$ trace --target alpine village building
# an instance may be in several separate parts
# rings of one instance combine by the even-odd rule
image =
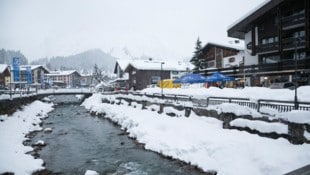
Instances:
[[[245,58],[244,67],[239,67],[236,76],[245,76],[250,85],[268,85],[275,82],[293,82],[297,81],[299,85],[310,84],[310,44],[309,19],[310,13],[309,0],[271,0],[265,2],[251,13],[229,27],[227,36],[245,40]]]

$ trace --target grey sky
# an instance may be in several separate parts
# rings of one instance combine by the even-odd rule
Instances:
[[[125,47],[135,56],[145,55],[165,59],[181,59],[192,56],[196,39],[199,36],[204,44],[210,41],[227,42],[227,27],[259,4],[264,0],[218,0],[214,1],[210,0],[0,0],[0,48],[19,50],[30,60],[46,57],[75,54],[93,48],[100,48],[108,53],[111,49],[115,55],[121,48]]]

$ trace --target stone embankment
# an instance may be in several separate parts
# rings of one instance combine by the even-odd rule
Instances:
[[[165,107],[172,107],[179,111],[184,111],[184,116],[189,117],[192,111],[198,116],[205,117],[212,117],[217,119],[223,121],[223,129],[235,129],[248,132],[252,134],[256,134],[262,137],[266,137],[274,139],[283,138],[289,140],[293,144],[297,144],[310,143],[310,139],[305,137],[305,132],[310,133],[310,127],[309,123],[299,124],[301,123],[294,123],[280,119],[271,119],[267,116],[258,118],[250,115],[243,115],[239,116],[232,113],[218,113],[218,111],[210,109],[200,107],[186,106],[178,104],[170,103],[154,102],[154,100],[139,100],[132,98],[124,96],[117,96],[118,101],[111,101],[107,98],[102,100],[103,103],[108,103],[118,105],[122,105],[123,100],[127,102],[130,107],[133,102],[143,105],[141,110],[145,110],[148,106],[155,105],[159,106],[157,113],[163,113]],[[232,122],[237,119],[244,119],[248,121],[258,122],[263,123],[267,125],[279,124],[287,127],[287,132],[280,133],[273,131],[264,132],[262,131],[245,126],[236,126],[232,125]],[[172,112],[171,112],[166,114],[172,117],[178,116]]]
[[[28,96],[30,97],[23,97],[11,99],[4,99],[0,101],[0,115],[4,115],[5,114],[10,115],[17,111],[19,108],[20,110],[22,106],[29,104],[38,99],[33,96]]]

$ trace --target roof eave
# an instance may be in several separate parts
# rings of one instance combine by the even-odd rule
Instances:
[[[270,1],[263,5],[255,11],[250,14],[235,24],[230,27],[229,28],[227,31],[228,32],[228,36],[231,37],[242,39],[244,39],[244,37],[245,33],[246,33],[251,30],[251,29],[253,22],[266,13],[284,1],[285,0],[270,0]]]

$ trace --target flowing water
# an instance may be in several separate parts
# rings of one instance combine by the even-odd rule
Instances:
[[[158,175],[163,174],[174,175],[203,174],[194,169],[178,161],[168,159],[150,151],[144,150],[142,146],[131,139],[121,130],[119,126],[115,125],[107,119],[89,115],[85,108],[78,104],[68,103],[61,103],[60,105],[56,105],[54,110],[49,114],[49,118],[45,119],[42,128],[52,128],[52,133],[39,132],[32,140],[33,143],[39,140],[43,140],[47,145],[39,151],[40,157],[47,164],[44,166],[54,174],[83,174],[88,170],[92,170],[96,171],[102,175],[108,174],[119,175]]]

